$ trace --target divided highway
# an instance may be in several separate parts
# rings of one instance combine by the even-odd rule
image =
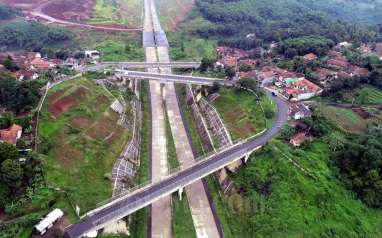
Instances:
[[[277,135],[283,126],[287,122],[288,106],[284,100],[273,96],[269,93],[268,96],[272,97],[278,108],[277,117],[272,127],[262,134],[247,141],[240,144],[235,145],[227,150],[214,155],[205,160],[186,169],[157,183],[148,185],[132,195],[126,195],[98,209],[81,220],[76,224],[71,225],[68,229],[66,233],[68,237],[75,238],[80,237],[90,231],[101,228],[108,223],[125,217],[161,198],[170,194],[198,180],[215,172],[233,162],[237,161],[263,145]]]

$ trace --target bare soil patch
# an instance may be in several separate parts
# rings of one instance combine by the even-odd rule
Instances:
[[[118,118],[119,115],[115,112],[111,110],[107,110],[99,120],[88,130],[87,135],[94,139],[103,139],[110,135],[115,129]]]
[[[77,117],[72,120],[71,125],[72,126],[77,129],[83,129],[87,127],[89,125],[90,121],[88,118],[82,117]]]
[[[26,10],[35,8],[41,4],[45,2],[47,2],[47,0],[43,1],[45,0],[4,0],[1,2],[3,2],[9,5],[23,9],[27,9]]]
[[[42,8],[43,13],[60,20],[75,22],[86,22],[90,17],[92,13],[94,4],[94,0],[53,0]]]
[[[60,97],[64,95],[64,91],[60,90],[62,91],[58,91],[54,93],[49,96],[48,95],[48,99],[49,103],[55,103]]]
[[[49,105],[48,108],[48,112],[52,114],[56,118],[60,116],[63,113],[67,112],[72,106],[76,104],[76,98],[72,96],[67,96],[58,100],[54,103]]]
[[[97,103],[102,104],[107,103],[109,100],[107,96],[103,94],[98,96],[97,97],[96,99]]]
[[[63,167],[68,169],[73,168],[81,161],[83,160],[83,153],[79,150],[75,148],[71,145],[64,142],[60,145],[55,152],[56,154],[57,162]]]

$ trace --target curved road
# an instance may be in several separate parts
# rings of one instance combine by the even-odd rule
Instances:
[[[77,238],[92,230],[99,229],[109,222],[120,219],[150,204],[156,200],[192,183],[210,174],[232,162],[237,160],[250,153],[266,143],[279,133],[282,127],[287,121],[288,109],[288,105],[283,99],[273,96],[269,93],[266,93],[272,98],[278,107],[278,114],[272,127],[262,134],[258,136],[215,155],[206,160],[196,164],[166,179],[155,184],[150,185],[138,192],[124,198],[119,199],[104,207],[94,212],[77,223],[67,228],[66,235],[69,237]]]

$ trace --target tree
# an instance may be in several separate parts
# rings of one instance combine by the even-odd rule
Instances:
[[[216,82],[214,82],[212,86],[207,88],[208,93],[211,94],[218,92],[220,89],[220,85]]]
[[[267,107],[267,108],[264,109],[264,113],[266,118],[269,119],[273,118],[275,114],[275,113],[272,109]]]
[[[226,68],[225,72],[227,77],[232,78],[235,76],[236,76],[236,71],[234,67],[229,67],[227,68]]]
[[[0,115],[0,129],[4,129],[9,127],[10,125],[14,123],[14,116],[12,112],[6,112]]]
[[[0,143],[0,165],[3,161],[8,160],[17,160],[19,156],[19,153],[16,147],[16,146],[13,145],[8,143]]]
[[[18,188],[19,188],[21,184],[21,180],[23,172],[19,161],[15,160],[7,159],[1,163],[1,179],[8,187],[17,189]]]
[[[19,70],[19,67],[18,66],[9,55],[2,63],[6,69],[8,69],[10,71],[14,72]]]
[[[214,64],[214,61],[211,59],[204,57],[203,59],[202,57],[201,64],[199,70],[202,72],[206,72],[209,68],[213,68]]]
[[[250,89],[254,91],[257,91],[259,89],[257,81],[251,78],[244,77],[242,78],[238,81],[238,85],[241,87],[248,89]]]

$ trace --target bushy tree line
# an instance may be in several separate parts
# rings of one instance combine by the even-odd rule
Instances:
[[[341,177],[348,188],[353,190],[357,196],[365,202],[369,206],[381,208],[382,206],[382,178],[381,180],[382,172],[382,132],[375,130],[361,135],[353,135],[335,152],[333,152],[332,156],[339,169]]]
[[[5,77],[0,75],[0,104],[1,106],[13,111],[16,113],[21,112],[25,112],[30,110],[37,106],[40,97],[39,94],[39,89],[44,85],[43,82],[39,81],[19,82],[9,77]]]
[[[258,46],[265,42],[280,41],[291,38],[295,38],[319,35],[336,43],[346,40],[355,42],[357,44],[374,40],[376,36],[376,32],[368,30],[364,27],[347,24],[343,22],[331,20],[325,13],[314,10],[306,5],[294,0],[275,0],[271,1],[263,0],[197,0],[196,5],[201,15],[206,19],[214,23],[213,25],[205,25],[196,30],[196,33],[206,37],[218,37],[221,43],[232,47],[251,48]],[[252,37],[245,37],[250,33]]]
[[[284,41],[279,44],[278,49],[279,53],[284,54],[287,58],[292,58],[298,55],[304,55],[310,53],[314,53],[320,56],[325,55],[329,49],[331,49],[334,45],[333,41],[323,37],[319,36],[308,36],[306,37],[292,38]]]
[[[43,25],[39,23],[30,23],[20,21],[22,22],[13,22],[5,24],[0,27],[0,45],[9,49],[19,49],[35,51],[41,51],[41,50],[58,44],[73,39],[73,34],[69,31],[63,28],[57,27],[50,27]]]
[[[10,19],[16,16],[21,14],[21,11],[15,8],[13,8],[3,4],[0,4],[0,20],[5,20]]]
[[[37,166],[39,162],[35,154],[31,154],[26,157],[24,162],[20,162],[20,155],[18,149],[14,145],[6,143],[0,143],[0,204],[0,208],[2,208],[19,195],[23,193],[20,190],[31,184],[35,174],[41,172]]]

